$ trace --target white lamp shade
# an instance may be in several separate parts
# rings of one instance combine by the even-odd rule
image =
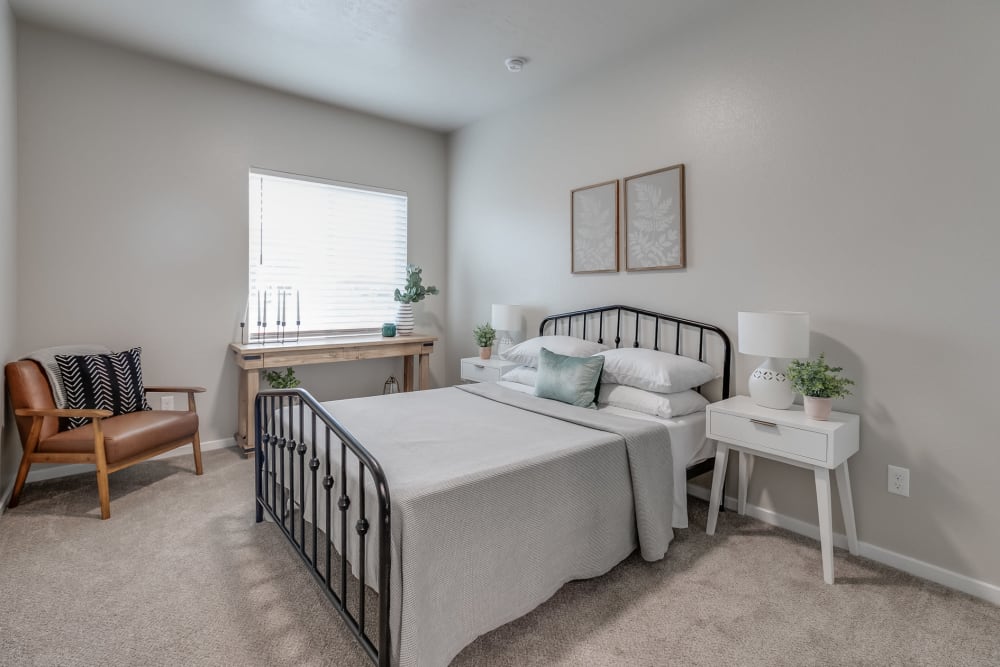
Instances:
[[[808,313],[802,312],[738,312],[738,349],[743,354],[784,359],[797,359],[809,357],[809,342],[810,326]]]
[[[518,305],[510,305],[492,304],[491,320],[492,326],[499,331],[518,332],[521,327],[521,307]]]

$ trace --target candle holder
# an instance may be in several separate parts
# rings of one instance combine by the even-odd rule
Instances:
[[[249,319],[250,303],[251,299],[248,295],[243,321],[240,324],[240,342],[245,345],[252,342],[264,345],[271,343],[278,344],[299,342],[301,333],[300,304],[299,290],[295,290],[296,298],[296,318],[294,322],[294,333],[284,317],[287,310],[287,299],[293,290],[282,288],[277,289],[274,299],[275,309],[278,316],[275,320],[273,332],[269,332],[267,312],[270,289],[265,289],[257,293],[257,310],[256,333],[251,342],[249,338],[251,328]]]

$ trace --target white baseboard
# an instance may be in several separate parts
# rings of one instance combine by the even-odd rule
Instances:
[[[95,466],[91,464],[41,464],[35,463],[28,474],[26,482],[28,483],[64,477],[82,473],[95,473]],[[200,443],[202,452],[210,451],[230,447],[236,447],[235,442],[232,437]],[[154,457],[149,460],[157,460],[180,456],[191,456],[191,450],[183,446]],[[6,498],[2,507],[6,507]]]
[[[1000,586],[978,580],[914,558],[859,540],[859,555],[888,566],[985,600],[1000,606]],[[818,541],[819,537],[819,529],[817,525],[781,514],[769,509],[759,507],[748,502],[746,508],[746,514],[765,523],[782,528]],[[708,502],[710,489],[689,482],[687,488],[688,494]],[[846,534],[834,533],[834,546],[844,549],[848,548]],[[725,506],[727,510],[736,511],[738,507],[737,498],[726,495]]]

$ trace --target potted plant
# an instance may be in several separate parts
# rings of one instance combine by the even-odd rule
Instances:
[[[266,380],[271,388],[279,389],[295,388],[301,386],[301,381],[295,375],[294,368],[288,367],[283,373],[275,370],[267,371],[263,374],[264,379]]]
[[[272,370],[263,372],[263,377],[272,389],[290,389],[299,387],[302,383],[296,376],[293,368],[289,367],[283,372]],[[300,400],[298,396],[292,396],[290,399],[290,405],[298,405]],[[279,411],[284,404],[279,402]],[[270,422],[270,417],[267,421]]]
[[[479,354],[481,359],[490,359],[493,344],[496,338],[496,331],[488,321],[476,327],[473,333],[480,350]]]
[[[426,296],[439,294],[438,288],[434,286],[424,287],[422,283],[422,270],[418,265],[407,264],[407,280],[403,289],[396,289],[394,293],[394,300],[399,303],[397,314],[397,333],[402,336],[413,334],[414,324],[412,304],[423,300]]]
[[[840,376],[843,367],[831,367],[826,362],[822,352],[817,360],[793,360],[785,373],[793,389],[804,396],[804,411],[810,418],[818,420],[827,420],[832,411],[832,398],[843,398],[851,393],[848,387],[855,384],[852,380]]]

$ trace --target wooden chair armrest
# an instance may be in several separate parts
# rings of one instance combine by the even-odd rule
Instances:
[[[101,409],[60,409],[56,408],[48,409],[29,409],[23,408],[15,410],[15,415],[23,417],[57,417],[80,418],[90,418],[94,419],[109,418],[114,414],[110,411]]]
[[[160,386],[144,386],[145,393],[202,393],[206,391],[206,389],[202,387],[198,387],[194,386],[190,387]]]

